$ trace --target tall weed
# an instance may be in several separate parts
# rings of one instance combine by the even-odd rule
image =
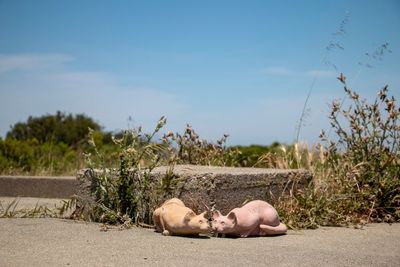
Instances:
[[[314,179],[307,189],[294,192],[288,197],[282,197],[278,204],[278,209],[290,226],[300,228],[313,228],[319,225],[343,225],[354,223],[379,222],[383,221],[390,222],[400,221],[400,150],[399,146],[400,134],[399,120],[400,116],[400,109],[396,107],[396,101],[394,97],[389,97],[387,85],[379,91],[373,103],[368,102],[347,86],[345,77],[342,73],[338,78],[343,85],[347,97],[352,100],[352,104],[345,108],[337,101],[333,102],[329,118],[335,135],[331,140],[326,136],[325,131],[320,132],[322,144],[310,149],[306,146],[299,150],[300,144],[295,144],[290,151],[285,151],[284,156],[269,155],[263,156],[277,166],[286,167],[294,166],[308,169],[314,174]]]
[[[163,116],[158,122],[153,132],[149,134],[143,133],[141,127],[125,131],[120,138],[113,138],[114,143],[118,146],[118,168],[110,170],[103,154],[97,149],[93,138],[92,131],[89,134],[90,142],[94,149],[94,154],[87,154],[88,163],[90,167],[98,170],[96,175],[97,181],[96,195],[98,200],[98,205],[95,206],[93,214],[95,220],[111,223],[123,223],[131,219],[135,224],[151,223],[151,214],[160,194],[157,195],[160,191],[167,192],[172,185],[174,177],[170,171],[166,175],[161,181],[157,180],[150,174],[155,167],[159,166],[167,146],[165,142],[153,142],[155,136],[166,123],[166,119]]]

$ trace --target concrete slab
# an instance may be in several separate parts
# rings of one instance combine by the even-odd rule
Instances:
[[[253,200],[259,199],[267,201],[272,204],[283,194],[287,193],[291,190],[295,190],[304,186],[312,177],[311,173],[305,170],[299,169],[276,169],[254,168],[221,167],[209,166],[186,165],[176,165],[173,172],[178,176],[180,181],[177,186],[174,196],[181,198],[187,206],[199,211],[204,210],[205,206],[211,208],[213,206],[224,214],[236,207],[242,206],[246,202]],[[159,167],[154,170],[153,174],[159,177],[166,174],[167,167]]]
[[[247,201],[258,199],[264,200],[273,204],[281,195],[303,187],[312,177],[308,171],[298,169],[293,170],[254,168],[244,168],[222,167],[190,165],[176,165],[173,171],[178,178],[177,184],[175,188],[167,197],[177,197],[183,200],[185,204],[196,212],[203,211],[207,208],[214,207],[224,213],[226,213],[235,207],[241,206]],[[77,194],[81,202],[80,206],[90,207],[95,201],[96,176],[100,175],[100,171],[80,170],[77,175],[78,187]],[[168,170],[168,167],[157,167],[152,173],[155,179],[161,180]],[[153,201],[162,203],[163,199],[156,200],[152,199]],[[111,171],[109,175],[112,180],[113,175]]]
[[[179,197],[190,207],[196,211],[201,211],[208,207],[214,207],[225,213],[235,207],[240,206],[245,202],[256,199],[266,200],[272,204],[282,194],[303,185],[307,181],[311,179],[311,174],[304,170],[287,170],[252,168],[242,168],[184,165],[178,165],[173,169],[179,180],[175,189],[168,197]],[[0,197],[19,197],[54,198],[67,199],[76,193],[79,197],[81,206],[90,207],[95,201],[94,193],[96,186],[96,172],[81,170],[76,177],[18,176],[0,176]],[[167,167],[158,167],[153,172],[155,179],[161,179],[167,171]],[[163,199],[151,199],[157,203]]]

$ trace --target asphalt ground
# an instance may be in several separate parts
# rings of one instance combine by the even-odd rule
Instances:
[[[63,205],[63,201],[68,201],[68,199],[43,198],[29,197],[0,197],[0,207],[13,209],[13,210],[18,212],[19,211],[35,209],[33,208],[38,207],[45,207],[49,209],[50,210],[54,210],[54,211],[61,207]]]
[[[239,238],[235,239],[210,237],[206,236],[198,238],[163,236],[151,229],[135,228],[124,230],[113,228],[106,231],[100,224],[80,222],[60,219],[30,219],[16,218],[8,219],[2,218],[0,222],[0,266],[400,266],[400,224],[372,224],[365,226],[363,230],[348,228],[320,228],[316,230],[294,231],[289,231],[287,235],[273,237]]]

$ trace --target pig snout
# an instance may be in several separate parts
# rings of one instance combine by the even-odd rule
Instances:
[[[206,221],[208,222],[204,225],[207,231],[211,231],[212,229],[212,227],[208,221]]]
[[[202,225],[204,226],[200,226],[198,229],[199,232],[202,233],[207,233],[211,232],[211,228],[210,226]]]
[[[192,229],[196,229],[202,233],[207,233],[211,231],[211,227],[208,221],[206,220],[199,220],[201,221],[196,221],[191,224]]]

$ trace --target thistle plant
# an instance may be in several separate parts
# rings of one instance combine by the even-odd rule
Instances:
[[[396,99],[388,94],[388,86],[384,86],[378,93],[376,99],[370,104],[358,94],[348,87],[345,76],[341,74],[338,78],[343,85],[347,97],[353,101],[347,108],[343,108],[340,101],[334,101],[329,117],[335,137],[330,140],[323,130],[320,136],[323,145],[318,145],[314,153],[306,153],[307,149],[303,148],[303,153],[296,153],[296,145],[291,152],[285,152],[287,156],[282,162],[289,164],[294,158],[296,162],[302,162],[301,167],[309,169],[313,174],[314,178],[307,188],[289,192],[289,196],[282,197],[278,203],[277,209],[288,225],[294,228],[314,228],[320,225],[337,225],[360,224],[383,221],[390,222],[400,221],[400,128],[399,124],[400,110],[396,105]],[[309,163],[298,159],[306,156]]]
[[[109,169],[104,163],[104,158],[95,147],[95,143],[91,137],[90,142],[94,148],[95,154],[94,161],[92,155],[88,155],[88,161],[91,168],[100,170],[97,175],[97,186],[96,190],[97,204],[94,210],[94,219],[104,222],[117,223],[123,223],[130,220],[137,224],[147,223],[151,223],[151,213],[160,195],[160,190],[164,192],[169,190],[173,183],[174,175],[169,171],[164,178],[160,181],[155,178],[151,174],[152,170],[160,164],[166,149],[167,145],[164,141],[158,142],[153,141],[154,137],[166,123],[166,119],[163,116],[158,122],[153,132],[149,134],[143,133],[142,128],[132,129],[124,132],[120,138],[113,138],[114,143],[118,146],[118,168],[114,169]]]
[[[370,104],[347,86],[345,75],[341,74],[338,79],[343,84],[345,93],[354,102],[347,108],[341,108],[338,101],[333,102],[330,117],[331,124],[338,140],[328,140],[324,132],[321,133],[321,138],[327,144],[328,154],[327,167],[335,170],[334,175],[338,192],[350,201],[360,204],[352,206],[352,210],[356,213],[368,214],[368,220],[373,219],[391,221],[400,219],[400,148],[399,144],[400,136],[400,127],[399,123],[400,109],[396,107],[396,99],[388,94],[388,85],[384,86],[378,93],[374,102]]]
[[[233,149],[227,148],[226,143],[229,134],[224,134],[222,138],[213,143],[200,138],[193,128],[188,124],[183,134],[175,133],[170,132],[163,137],[165,141],[170,143],[172,154],[171,158],[178,164],[211,165],[216,166],[236,166],[238,162],[238,157],[241,152],[237,149]],[[173,151],[172,147],[176,147],[177,148]]]

